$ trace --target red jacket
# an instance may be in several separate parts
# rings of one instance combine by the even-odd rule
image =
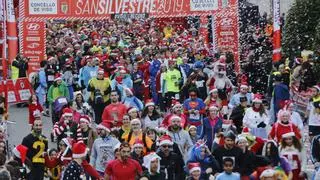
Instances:
[[[31,103],[31,105],[30,103],[28,107],[29,111],[29,124],[33,124],[35,120],[34,113],[34,112],[38,110],[41,113],[43,110],[42,106],[38,103],[36,104]]]

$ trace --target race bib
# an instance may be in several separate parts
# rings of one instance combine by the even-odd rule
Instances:
[[[200,119],[200,114],[190,114],[189,117],[191,119]]]
[[[58,99],[58,101],[59,104],[66,103],[67,103],[67,99],[65,98],[62,98]]]
[[[52,75],[48,75],[48,81],[54,81],[54,76]]]
[[[196,81],[195,83],[197,88],[202,88],[203,86],[203,82],[205,81],[202,80],[200,81]]]

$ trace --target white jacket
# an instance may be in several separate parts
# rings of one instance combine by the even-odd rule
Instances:
[[[259,112],[255,112],[252,108],[248,108],[245,113],[243,120],[243,122],[244,126],[245,126],[252,129],[253,128],[257,128],[258,125],[262,122],[264,122],[267,126],[269,122],[269,117],[268,119],[267,114],[263,114],[262,117]]]

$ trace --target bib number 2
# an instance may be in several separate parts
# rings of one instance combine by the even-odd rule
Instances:
[[[35,163],[45,163],[45,159],[42,156],[43,153],[45,149],[45,145],[44,143],[40,141],[37,141],[33,143],[33,148],[35,149],[39,149],[39,150],[34,156],[32,159],[32,162]]]

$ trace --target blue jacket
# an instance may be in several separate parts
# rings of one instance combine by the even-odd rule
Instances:
[[[43,68],[42,67],[39,71],[38,75],[39,77],[39,83],[40,83],[36,90],[36,93],[39,94],[46,94],[47,85],[46,76],[45,72]]]
[[[212,147],[213,141],[215,137],[215,134],[220,130],[218,129],[222,129],[222,121],[221,119],[217,117],[218,119],[214,127],[211,126],[209,118],[205,118],[203,121],[203,129],[202,133],[200,137],[200,139],[202,139],[206,140],[206,144],[210,150]]]
[[[274,90],[274,95],[273,93],[274,101],[274,111],[275,115],[277,114],[280,109],[280,106],[279,106],[282,101],[289,100],[290,96],[289,90],[288,86],[282,83],[275,85]]]
[[[84,84],[87,89],[89,82],[92,78],[97,76],[97,72],[99,67],[98,66],[92,67],[88,66],[84,66],[84,67],[80,69],[79,85],[81,85],[81,81],[84,81]]]
[[[159,60],[156,59],[154,60],[150,63],[149,70],[151,78],[151,79],[153,78],[155,79],[157,74],[160,69],[161,63]]]

